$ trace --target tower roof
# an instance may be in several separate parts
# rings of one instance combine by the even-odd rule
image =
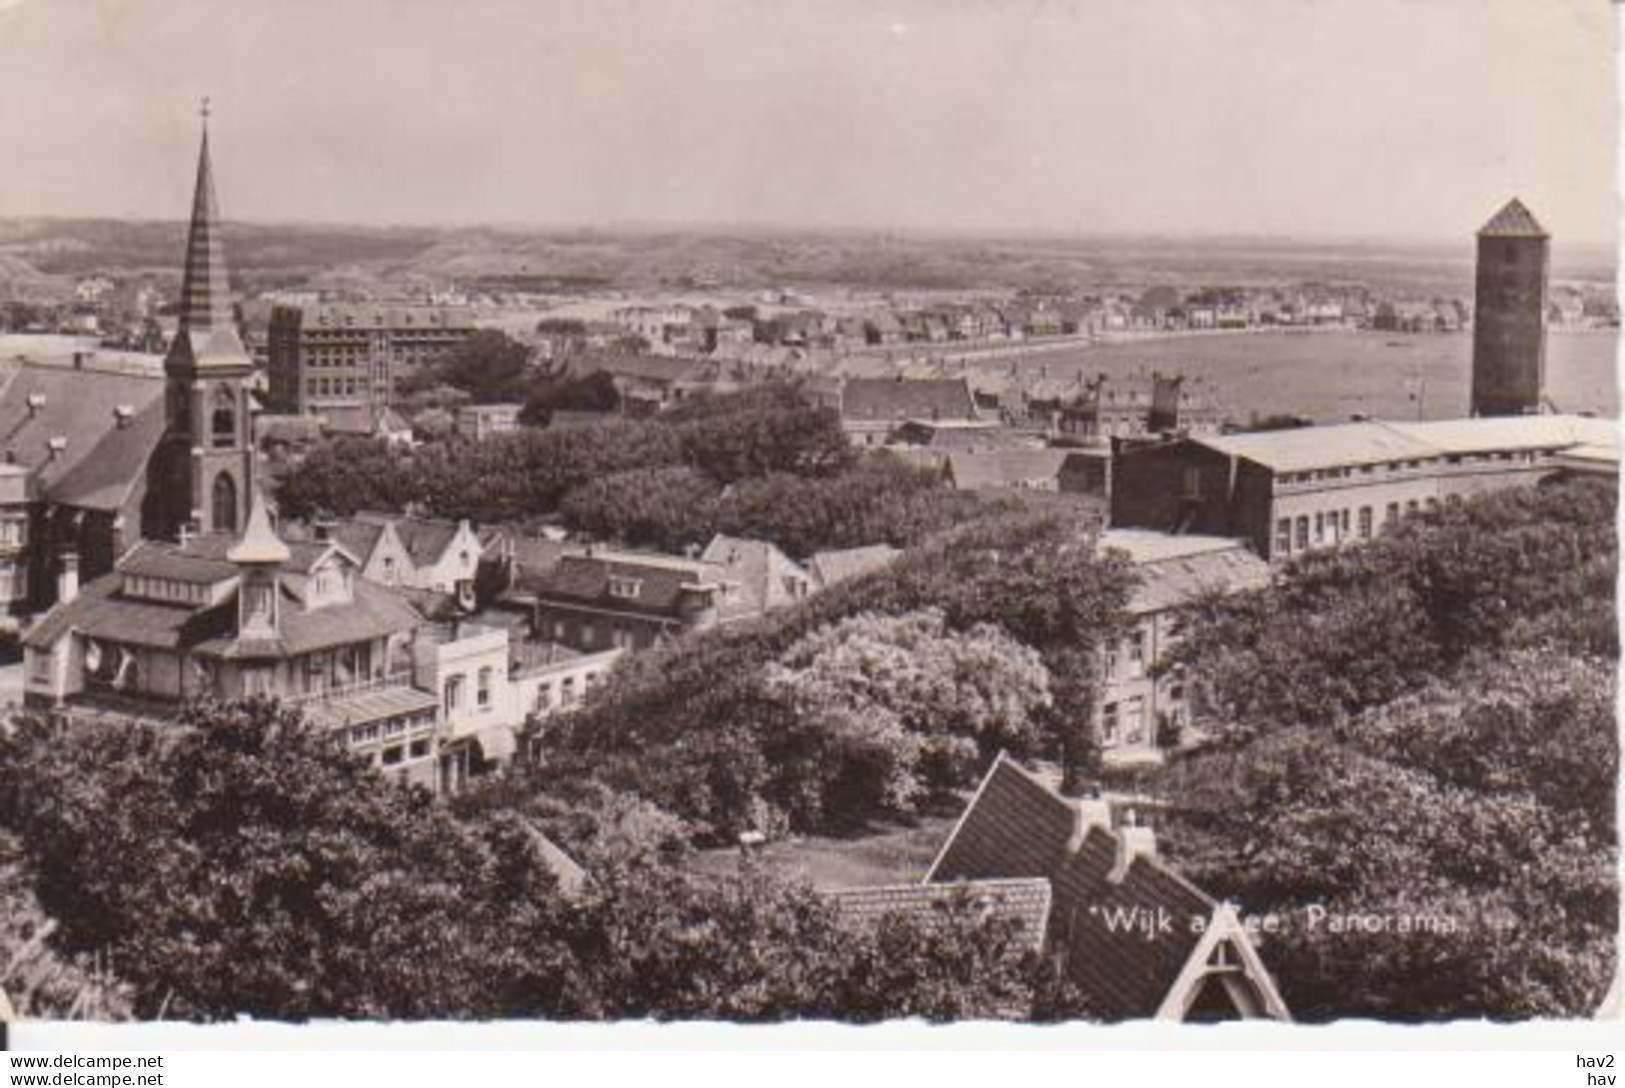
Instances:
[[[1546,238],[1550,236],[1524,204],[1514,197],[1477,232],[1480,237],[1519,237]]]
[[[226,558],[234,564],[283,564],[291,559],[290,550],[273,529],[261,493],[254,489],[249,516],[242,536],[228,552]]]
[[[235,328],[211,163],[206,111],[201,139],[184,270],[179,326],[171,354],[172,360],[185,354],[195,365],[226,365],[240,367],[251,365]]]

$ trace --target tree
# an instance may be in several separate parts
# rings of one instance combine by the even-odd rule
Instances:
[[[897,616],[861,613],[810,633],[764,670],[762,682],[767,698],[780,702],[788,725],[768,743],[769,758],[782,776],[793,765],[803,768],[793,815],[808,822],[839,821],[843,815],[878,811],[910,812],[925,793],[963,784],[1000,748],[1028,754],[1040,746],[1035,717],[1049,702],[1049,675],[1037,653],[990,624],[978,624],[963,632],[947,631],[941,612],[929,609]]]
[[[279,511],[286,518],[306,519],[322,515],[348,516],[359,510],[401,510],[419,494],[419,475],[410,455],[382,440],[345,438],[324,441],[313,448],[296,470],[281,477],[276,491]]]
[[[613,374],[599,369],[583,376],[551,375],[532,383],[526,395],[521,421],[532,426],[545,427],[550,423],[553,412],[560,410],[574,410],[600,412],[619,411],[621,400]]]
[[[408,384],[408,392],[420,385],[444,384],[467,392],[477,404],[521,402],[535,350],[496,329],[478,329],[427,368],[427,374]]]
[[[721,490],[709,478],[687,467],[676,466],[637,469],[596,478],[567,493],[559,509],[567,526],[591,537],[676,553],[709,540],[714,533],[714,508]]]
[[[1374,542],[1357,548],[1309,554],[1290,563],[1270,589],[1206,602],[1192,611],[1189,635],[1167,665],[1189,669],[1197,693],[1221,725],[1253,731],[1303,722],[1327,723],[1389,701],[1448,673],[1474,653],[1528,646],[1554,646],[1580,654],[1618,657],[1612,590],[1618,558],[1609,489],[1589,480],[1486,494],[1409,518]]]
[[[469,1016],[490,1008],[486,982],[496,890],[521,839],[501,825],[477,835],[459,826],[422,791],[386,782],[333,741],[265,702],[192,709],[175,735],[127,721],[87,726],[22,720],[0,746],[0,822],[18,834],[38,875],[39,900],[61,923],[60,946],[72,954],[104,953],[136,991],[136,1012],[190,1017]],[[545,880],[531,876],[527,893],[546,903]]]
[[[1285,918],[1271,957],[1288,1003],[1300,1019],[1364,1016],[1411,1020],[1484,1016],[1498,1019],[1589,1015],[1601,1000],[1612,974],[1618,914],[1612,784],[1618,763],[1611,670],[1548,650],[1478,660],[1448,680],[1350,718],[1335,729],[1299,727],[1259,735],[1240,748],[1209,751],[1181,763],[1160,787],[1169,800],[1169,834],[1187,872],[1218,893],[1239,898],[1251,912]]]

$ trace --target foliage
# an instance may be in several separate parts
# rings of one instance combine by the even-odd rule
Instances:
[[[803,823],[832,822],[848,812],[910,811],[927,792],[964,784],[1002,747],[1029,752],[1040,745],[1034,718],[1049,702],[1049,675],[1037,653],[988,623],[960,632],[946,630],[941,612],[925,610],[894,617],[862,613],[810,633],[762,671],[764,697],[780,705],[786,726],[770,745],[771,763],[780,774],[795,774],[801,787],[791,814]]]
[[[1216,892],[1241,899],[1251,911],[1288,919],[1271,956],[1288,1004],[1300,1019],[1364,1016],[1411,1020],[1481,1016],[1496,1018],[1587,1015],[1597,1007],[1612,974],[1618,912],[1612,791],[1618,764],[1612,671],[1606,664],[1548,649],[1475,659],[1453,677],[1353,717],[1331,732],[1304,726],[1266,734],[1239,748],[1210,751],[1180,765],[1162,787],[1172,803],[1170,832],[1188,873]],[[1339,928],[1337,919],[1371,919]]]
[[[674,553],[705,542],[714,533],[716,505],[721,491],[710,478],[686,466],[639,469],[603,476],[569,492],[559,509],[567,526],[594,538]]]
[[[278,484],[277,503],[283,517],[306,520],[320,515],[348,516],[359,510],[401,510],[415,498],[415,480],[408,457],[385,441],[345,437],[317,444],[296,469],[282,476]]]
[[[465,391],[476,404],[510,403],[522,401],[530,376],[534,350],[497,329],[478,329],[403,386],[405,392],[438,384]]]
[[[1345,551],[1313,553],[1291,563],[1272,589],[1207,602],[1193,611],[1190,636],[1168,665],[1190,669],[1196,689],[1218,721],[1246,730],[1268,729],[1298,722],[1327,723],[1412,692],[1477,652],[1546,645],[1578,653],[1618,656],[1612,595],[1617,561],[1612,492],[1594,480],[1490,493],[1408,519],[1373,543]]]
[[[545,427],[550,423],[553,412],[560,410],[611,412],[620,410],[621,398],[612,374],[600,369],[579,377],[562,374],[535,381],[528,390],[520,417],[522,423],[531,426]]]
[[[1006,924],[963,907],[927,924],[898,918],[873,931],[844,926],[823,896],[750,867],[736,877],[704,878],[673,867],[660,851],[611,843],[648,806],[587,791],[565,804],[595,825],[599,844],[587,884],[571,896],[560,894],[529,815],[489,796],[459,804],[460,816],[416,789],[387,780],[271,703],[194,707],[178,731],[111,719],[93,724],[23,719],[0,741],[0,823],[17,836],[45,907],[60,921],[55,953],[100,952],[129,980],[136,1014],[209,1019],[248,1014],[264,1018],[635,1017],[771,1020],[797,1017],[1022,1016],[1050,993],[1045,972]]]
[[[882,619],[937,609],[945,639],[996,626],[1011,643],[1034,650],[1050,676],[1048,703],[1036,698],[1027,708],[1032,729],[1012,729],[1004,739],[1023,754],[1059,758],[1077,774],[1087,770],[1099,756],[1093,721],[1100,641],[1122,626],[1132,576],[1121,557],[1098,555],[1078,523],[1063,515],[1022,513],[968,523],[907,552],[890,568],[827,590],[804,605],[753,623],[720,628],[625,659],[586,707],[563,722],[550,738],[546,766],[536,771],[539,788],[566,778],[587,777],[645,798],[691,822],[700,837],[723,836],[750,827],[816,828],[825,815],[819,803],[828,769],[819,765],[820,742],[863,735],[840,732],[841,718],[825,719],[809,732],[796,707],[766,684],[771,665],[802,668],[797,644],[828,626],[865,612],[873,629],[884,630]],[[843,822],[860,821],[888,806],[883,774],[841,816]],[[974,728],[961,717],[955,729]]]

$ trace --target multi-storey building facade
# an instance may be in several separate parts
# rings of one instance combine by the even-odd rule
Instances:
[[[399,382],[409,373],[432,364],[457,348],[476,330],[468,311],[439,307],[400,307],[354,304],[323,304],[308,306],[279,306],[273,309],[268,330],[269,396],[280,410],[305,415],[367,411],[378,417],[393,403]]]
[[[1126,762],[1158,759],[1166,749],[1169,736],[1193,726],[1192,711],[1184,676],[1158,670],[1181,640],[1185,608],[1206,594],[1252,590],[1269,584],[1271,568],[1240,540],[1202,535],[1174,535],[1150,531],[1116,529],[1100,534],[1099,548],[1126,554],[1138,579],[1128,605],[1131,622],[1124,635],[1105,646],[1101,666],[1103,684],[1096,708],[1102,748],[1109,762]]]

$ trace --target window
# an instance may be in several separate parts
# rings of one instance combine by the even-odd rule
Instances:
[[[1359,508],[1358,519],[1358,533],[1361,539],[1369,539],[1373,534],[1373,510],[1369,505]]]
[[[1385,522],[1395,522],[1400,517],[1400,508],[1398,502],[1391,502],[1387,504]]]
[[[575,680],[572,676],[561,680],[561,704],[567,707],[575,705],[579,699],[576,689]]]
[[[1144,631],[1137,631],[1128,638],[1128,655],[1129,673],[1131,677],[1139,677],[1144,675],[1146,643]]]
[[[409,746],[409,754],[411,758],[416,759],[424,758],[429,754],[430,742],[426,739],[419,739],[411,742]]]
[[[1413,499],[1407,501],[1405,509],[1407,514],[1413,514],[1419,510],[1419,502]]]
[[[534,709],[541,711],[550,709],[553,704],[552,686],[548,684],[540,684],[535,692]]]
[[[217,475],[212,488],[211,528],[220,532],[234,533],[237,528],[237,488],[234,479],[227,473],[223,471]]]
[[[1144,744],[1147,738],[1143,698],[1137,696],[1124,701],[1120,712],[1121,722],[1121,742],[1128,744]]]
[[[444,700],[445,712],[449,715],[460,708],[462,700],[463,676],[459,675],[454,675],[447,678],[444,690]]]
[[[1290,518],[1282,518],[1277,521],[1274,547],[1276,551],[1284,553],[1291,551],[1291,530],[1292,524]]]
[[[405,753],[404,747],[400,745],[394,745],[385,748],[382,753],[382,763],[386,766],[398,765],[403,762]]]
[[[228,388],[220,387],[215,396],[215,405],[211,418],[211,435],[212,445],[217,448],[230,448],[236,444],[236,420],[235,397]]]
[[[1299,515],[1296,520],[1296,548],[1300,550],[1308,548],[1309,544],[1309,518],[1305,515]]]
[[[1349,536],[1351,525],[1351,514],[1350,510],[1345,508],[1341,511],[1340,524],[1340,536],[1345,537]]]
[[[1101,728],[1103,745],[1108,747],[1115,746],[1121,742],[1119,731],[1118,703],[1112,702],[1104,705],[1102,709],[1102,719]]]
[[[476,703],[480,709],[490,709],[492,692],[491,690],[492,670],[490,666],[484,666],[479,669],[477,676]]]
[[[581,626],[581,633],[582,645],[590,649],[596,645],[597,632],[594,624],[590,622],[584,622]]]
[[[1314,542],[1317,546],[1325,542],[1325,518],[1323,512],[1317,512],[1314,516]]]

